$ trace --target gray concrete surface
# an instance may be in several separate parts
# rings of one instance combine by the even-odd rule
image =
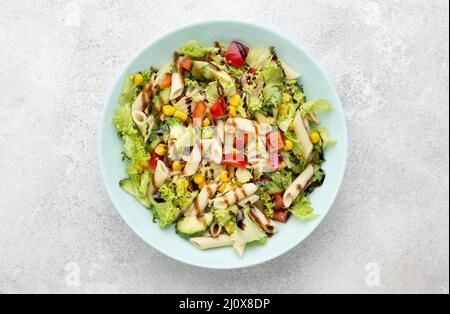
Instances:
[[[266,1],[169,1],[116,1],[1,0],[0,5],[0,213],[0,293],[140,293],[167,292],[280,293],[449,293],[449,7],[447,1]],[[114,209],[106,193],[98,170],[96,140],[102,105],[122,65],[144,45],[169,29],[193,21],[212,18],[236,18],[260,23],[282,32],[304,46],[328,71],[342,99],[348,119],[350,150],[346,179],[335,206],[317,231],[303,243],[283,257],[253,268],[233,271],[211,271],[194,268],[171,260],[146,245],[125,224]]]

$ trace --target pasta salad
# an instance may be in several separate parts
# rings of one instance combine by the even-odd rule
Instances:
[[[152,68],[127,76],[113,120],[123,144],[122,158],[126,165],[127,178],[120,181],[121,188],[132,195],[153,213],[154,220],[162,229],[174,224],[177,234],[188,239],[196,248],[205,249],[232,246],[240,257],[251,243],[264,243],[280,229],[276,222],[286,223],[290,216],[303,220],[309,220],[317,217],[307,196],[324,182],[325,174],[321,166],[324,160],[324,149],[335,142],[321,123],[318,112],[332,110],[332,105],[324,99],[308,101],[300,81],[300,74],[278,57],[275,48],[250,48],[236,40],[227,45],[218,42],[209,47],[191,41],[182,46],[165,65],[159,68]]]

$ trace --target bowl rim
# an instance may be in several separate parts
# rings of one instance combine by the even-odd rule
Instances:
[[[219,270],[242,269],[266,263],[279,257],[290,251],[309,237],[319,226],[325,218],[333,206],[340,191],[346,174],[348,158],[348,128],[344,108],[334,85],[330,79],[327,73],[323,68],[312,56],[309,52],[293,40],[280,33],[260,24],[251,22],[234,19],[203,19],[205,20],[188,23],[185,23],[171,29],[146,44],[136,53],[132,57],[128,62],[121,67],[108,93],[106,100],[103,104],[97,138],[97,161],[99,162],[101,175],[103,183],[106,189],[110,200],[116,210],[127,225],[139,238],[154,249],[167,256],[181,263],[204,269],[215,269]],[[128,223],[114,198],[114,194],[111,190],[107,183],[105,166],[102,160],[103,155],[102,144],[102,139],[104,135],[104,124],[106,117],[108,108],[107,104],[115,100],[113,96],[115,87],[119,85],[122,77],[127,74],[126,71],[149,47],[180,31],[194,27],[206,26],[217,23],[232,24],[238,24],[247,27],[251,27],[259,29],[271,36],[276,36],[288,42],[304,53],[307,58],[312,62],[331,87],[331,92],[338,101],[342,111],[342,126],[343,138],[338,143],[343,146],[343,169],[336,181],[339,186],[329,206],[324,213],[317,218],[315,226],[309,231],[301,239],[293,241],[282,250],[264,259],[250,261],[248,260],[238,265],[233,265],[227,266],[210,264],[206,265],[200,261],[191,261],[185,260],[161,246],[153,243],[149,243],[135,227]]]

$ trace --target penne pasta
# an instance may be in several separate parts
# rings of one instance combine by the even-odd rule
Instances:
[[[140,111],[133,111],[132,114],[132,118],[134,122],[139,129],[144,138],[146,137],[148,129],[147,117],[144,112]]]
[[[184,216],[197,216],[201,214],[206,208],[209,202],[209,201],[215,194],[220,185],[215,183],[214,184],[210,184],[205,186],[200,192],[198,196],[193,203],[189,208],[184,214]]]
[[[298,177],[288,188],[285,193],[283,197],[283,202],[285,207],[288,208],[292,205],[293,202],[307,186],[314,174],[314,168],[310,163],[305,169]]]
[[[132,112],[137,111],[144,111],[145,107],[149,104],[151,99],[153,95],[153,87],[154,85],[152,80],[151,79],[140,93],[133,103],[131,108]]]
[[[241,206],[245,206],[250,204],[254,204],[255,203],[260,199],[258,195],[255,194],[238,202],[238,205]]]
[[[181,69],[179,68],[177,73],[172,73],[172,80],[170,96],[170,100],[172,100],[176,99],[182,95],[184,90],[184,82],[183,73]]]
[[[251,120],[242,118],[229,118],[226,123],[228,127],[229,126],[232,127],[227,129],[231,131],[233,127],[243,132],[249,134],[265,134],[269,133],[273,129],[270,125],[262,123],[261,124],[256,122],[256,121]]]
[[[216,238],[210,237],[199,237],[191,238],[190,240],[193,245],[197,248],[202,250],[218,248],[222,247],[231,246],[233,245],[233,240],[230,236],[226,235],[221,235]]]
[[[182,174],[182,176],[190,176],[194,175],[197,171],[199,167],[202,160],[202,149],[201,144],[200,142],[195,145],[187,162],[184,170]]]
[[[229,192],[222,196],[218,198],[214,201],[214,207],[218,209],[225,209],[235,204],[241,200],[246,198],[252,195],[257,192],[257,188],[256,184],[248,183]]]
[[[265,232],[269,234],[273,234],[277,232],[278,230],[278,226],[259,209],[258,208],[254,206],[250,206],[250,214],[253,219],[260,225]]]
[[[234,242],[233,247],[234,248],[236,253],[239,257],[243,257],[246,247],[246,243],[244,242]]]
[[[300,111],[297,111],[296,118],[295,116],[293,127],[294,125],[294,131],[302,146],[305,159],[309,159],[310,156],[314,148],[312,143],[309,137],[309,135],[302,118]]]
[[[163,161],[159,160],[157,163],[157,167],[156,168],[153,183],[154,188],[155,186],[155,190],[159,190],[159,189],[170,176],[170,172],[166,165],[165,165]]]
[[[221,225],[217,223],[213,223],[210,228],[209,232],[212,237],[214,238],[218,238],[220,235],[222,230],[222,226]]]

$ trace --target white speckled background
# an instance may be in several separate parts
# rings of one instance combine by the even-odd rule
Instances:
[[[449,293],[449,6],[446,0],[420,1],[293,1],[192,1],[188,0],[114,1],[2,0],[0,4],[0,216],[0,293],[65,293],[136,292],[183,293],[187,292],[260,293]],[[230,17],[260,23],[282,32],[305,47],[327,70],[341,97],[347,114],[350,141],[348,169],[344,185],[334,207],[315,233],[295,249],[282,257],[254,268],[232,271],[210,271],[187,266],[167,258],[145,244],[122,221],[109,200],[99,174],[96,149],[99,120],[103,103],[122,66],[143,46],[170,29],[188,22],[205,19]],[[379,267],[379,287],[369,274]],[[80,276],[79,286],[75,279],[78,269]]]

